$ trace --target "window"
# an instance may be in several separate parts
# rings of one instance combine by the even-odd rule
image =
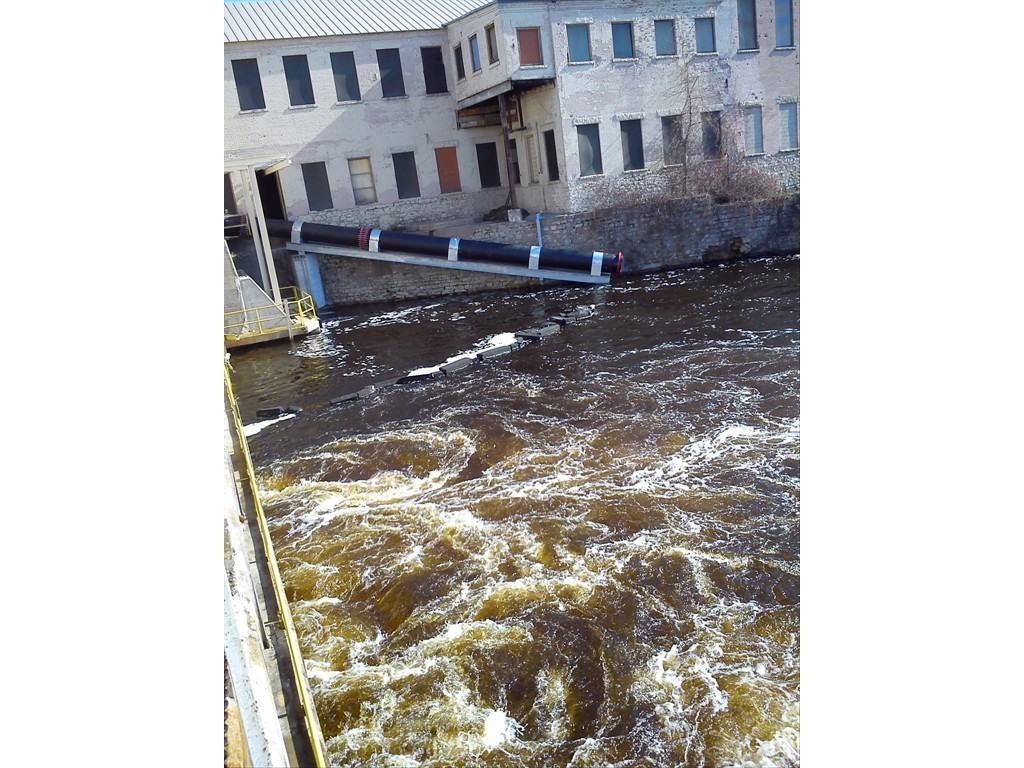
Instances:
[[[797,149],[799,147],[797,125],[797,103],[792,102],[780,104],[780,149],[785,150]]]
[[[792,4],[792,0],[775,0],[775,17],[776,39],[776,47],[794,47]]]
[[[498,49],[496,39],[495,28],[493,24],[485,26],[485,33],[488,51],[489,64],[493,64],[499,61]]]
[[[496,143],[476,144],[476,149],[481,187],[486,188],[497,187],[501,186],[500,175],[497,154]]]
[[[711,53],[716,52],[716,45],[714,25],[714,18],[696,18],[695,23],[696,53]]]
[[[623,170],[637,170],[645,167],[641,119],[620,121],[620,134],[623,156]]]
[[[722,142],[721,111],[701,113],[702,129],[702,146],[704,156],[708,158],[718,158],[722,156]]]
[[[224,209],[225,215],[238,213],[237,207],[234,194],[233,186],[230,173],[224,173]]]
[[[458,80],[462,80],[466,78],[461,45],[456,45],[453,51],[455,62],[457,77]]]
[[[310,211],[327,210],[334,208],[331,195],[325,162],[301,163],[301,169]]]
[[[517,185],[521,185],[521,177],[519,159],[517,144],[515,139],[510,139],[509,145],[512,163],[514,183]]]
[[[567,24],[566,27],[568,47],[568,62],[589,62],[592,60],[590,46],[589,25],[583,24]]]
[[[355,202],[357,205],[368,204],[378,202],[373,178],[371,162],[369,157],[348,159],[349,170]]]
[[[441,193],[461,192],[461,184],[455,146],[454,147],[435,148],[435,157],[438,173]]]
[[[763,154],[762,115],[761,106],[749,106],[744,108],[745,128],[746,154],[751,155]]]
[[[330,55],[336,90],[337,100],[340,102],[361,100],[361,96],[354,59],[354,54],[350,52],[332,52]]]
[[[578,145],[580,159],[581,177],[593,175],[603,175],[599,129],[599,124],[577,125]]]
[[[516,30],[518,43],[519,52],[520,66],[530,66],[543,65],[543,58],[540,46],[540,32],[539,28],[525,28]]]
[[[546,155],[547,171],[549,181],[558,181],[560,178],[555,137],[554,130],[546,130],[543,135]]]
[[[241,112],[242,111],[265,109],[265,102],[257,63],[256,59],[232,60],[232,68]]]
[[[673,20],[659,20],[655,22],[655,53],[659,56],[673,56],[677,54],[675,34],[675,25]]]
[[[282,56],[290,101],[292,106],[310,105],[314,103],[313,91],[307,59],[305,55]]]
[[[535,138],[532,134],[528,134],[525,139],[528,171],[528,183],[532,184],[538,182],[538,173],[537,166],[539,162],[537,151]]]
[[[612,23],[613,59],[631,59],[635,57],[634,52],[632,23],[628,22],[621,22],[617,23]]]
[[[474,72],[479,72],[481,69],[480,57],[477,37],[475,35],[470,37],[471,66]]]
[[[383,98],[392,98],[406,96],[399,49],[381,49],[376,51],[381,80]]]
[[[682,115],[673,115],[662,117],[662,126],[664,161],[665,165],[676,165],[685,163],[685,142],[682,129]]]
[[[415,198],[420,196],[420,191],[415,162],[414,152],[400,152],[392,155],[399,199]]]
[[[441,47],[422,47],[421,53],[426,91],[427,94],[436,94],[447,93],[448,89]]]
[[[757,50],[758,46],[757,40],[756,17],[755,0],[738,0],[739,34],[739,50]]]

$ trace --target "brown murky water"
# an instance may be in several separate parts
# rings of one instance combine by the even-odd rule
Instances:
[[[687,766],[794,766],[799,764],[799,257],[623,279],[611,285],[437,300],[329,317],[317,338],[232,354],[233,378],[321,719],[333,766]],[[593,305],[592,317],[500,357],[484,360],[443,378],[386,388],[354,403],[330,407],[330,400],[373,383],[498,345],[559,311]],[[298,416],[261,424],[255,409],[275,405],[302,407]]]

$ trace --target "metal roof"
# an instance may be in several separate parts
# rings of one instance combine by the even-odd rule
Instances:
[[[494,0],[274,0],[257,2],[226,2],[224,6],[224,42],[238,42],[441,29],[444,24],[491,3]]]

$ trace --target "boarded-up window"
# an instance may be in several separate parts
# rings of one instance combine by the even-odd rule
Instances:
[[[556,144],[554,130],[548,130],[544,132],[544,141],[546,157],[548,181],[558,181],[560,177]]]
[[[382,92],[383,98],[392,98],[405,96],[404,80],[401,65],[401,61],[399,49],[381,49],[376,52],[381,78]]]
[[[431,94],[447,93],[448,89],[441,47],[421,47],[421,51],[426,93]]]
[[[349,101],[360,101],[361,97],[353,52],[332,52],[330,56],[334,77],[338,102]]]
[[[294,106],[314,104],[314,98],[307,58],[305,55],[282,56],[289,95],[290,103]]]
[[[256,59],[232,60],[232,67],[240,107],[241,111],[265,109],[265,103],[258,66]]]
[[[775,5],[776,37],[776,47],[790,47],[794,46],[793,31],[792,0],[776,0]]]
[[[780,148],[784,150],[799,148],[797,126],[797,103],[793,102],[780,104]]]
[[[415,161],[414,152],[393,153],[392,156],[399,199],[415,198],[420,196],[420,192]]]
[[[499,54],[496,39],[495,28],[493,24],[485,26],[485,32],[488,50],[489,63],[493,64],[499,62]]]
[[[352,158],[348,160],[349,171],[356,205],[375,203],[377,199],[370,160],[369,156],[360,158]]]
[[[722,156],[722,134],[721,117],[722,113],[719,111],[701,113],[702,129],[702,137],[703,153],[705,157],[712,158],[717,158]]]
[[[567,41],[568,45],[567,54],[569,62],[587,62],[591,61],[589,25],[583,24],[566,24]]]
[[[601,153],[599,124],[577,125],[578,145],[580,159],[581,177],[586,176],[603,174],[603,167]]]
[[[457,159],[456,147],[445,147],[443,148],[435,148],[435,156],[439,179],[441,193],[461,192],[461,184]]]
[[[675,34],[675,24],[673,20],[659,20],[655,22],[655,54],[661,56],[667,56],[676,55],[677,52]]]
[[[663,148],[665,165],[678,165],[685,163],[685,148],[681,114],[662,117]]]
[[[301,168],[310,211],[327,210],[333,208],[333,204],[325,162],[301,163]]]
[[[714,26],[714,18],[697,18],[695,21],[695,41],[697,53],[712,53],[716,51],[716,44]]]
[[[634,58],[633,36],[632,23],[628,22],[612,23],[613,59],[629,59]]]
[[[756,50],[758,47],[757,36],[755,0],[738,0],[739,50]]]
[[[458,80],[465,79],[466,75],[465,74],[464,63],[461,44],[454,47],[453,52]]]
[[[623,170],[635,170],[645,168],[641,119],[620,121],[620,133],[623,156]]]
[[[744,108],[746,155],[763,154],[762,115],[762,111],[761,106],[749,106]]]
[[[496,143],[487,143],[485,144],[477,144],[476,149],[481,187],[485,188],[498,187],[501,185]]]
[[[516,30],[519,50],[520,66],[534,66],[543,64],[543,58],[540,46],[540,30],[537,28],[522,28]]]

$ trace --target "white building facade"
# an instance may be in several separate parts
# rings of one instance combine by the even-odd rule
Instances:
[[[267,216],[386,228],[469,219],[503,206],[550,212],[582,211],[678,188],[678,179],[702,165],[733,161],[761,167],[790,189],[799,188],[799,0],[559,0],[423,0],[413,5],[390,0],[285,0],[225,4],[225,164],[256,158],[286,159],[289,164],[258,179]],[[241,182],[233,173],[225,181],[226,209],[233,207]]]

